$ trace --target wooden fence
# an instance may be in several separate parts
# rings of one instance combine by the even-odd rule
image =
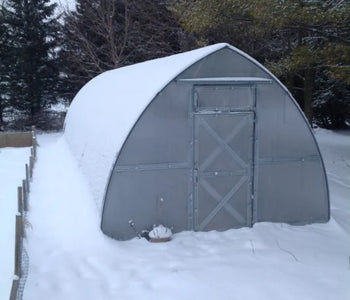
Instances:
[[[33,131],[31,132],[0,132],[0,148],[7,147],[28,147],[33,146]]]
[[[1,142],[1,137],[3,137],[2,141],[6,140],[8,147],[21,147],[17,145],[25,145],[23,147],[32,146],[31,153],[28,164],[25,164],[25,178],[22,182],[22,186],[17,187],[18,203],[18,212],[16,216],[15,244],[14,267],[14,278],[10,295],[10,300],[14,300],[18,299],[18,292],[21,278],[25,274],[22,274],[22,270],[23,244],[23,240],[25,236],[25,213],[29,210],[28,199],[30,188],[30,183],[32,178],[34,165],[37,158],[37,143],[34,131],[27,133],[20,133],[16,138],[16,133],[6,134],[0,134],[0,144]],[[30,136],[30,141],[28,140],[28,136]]]

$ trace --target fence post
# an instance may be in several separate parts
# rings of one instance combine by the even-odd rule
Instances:
[[[33,175],[34,160],[33,156],[30,156],[29,163],[29,173],[31,179]]]
[[[15,247],[15,276],[16,274],[19,278],[21,275],[21,244],[20,246],[22,234],[22,216],[20,215],[16,215],[16,228]]]
[[[37,143],[35,131],[35,127],[33,125],[32,127],[32,138],[33,154],[34,160],[38,159],[37,158]]]
[[[14,278],[12,285],[10,297],[10,300],[16,300],[17,298],[17,294],[19,286],[19,278],[15,279]]]
[[[23,200],[22,194],[23,195],[22,187],[18,187],[17,193],[18,199],[18,212],[22,213],[23,209],[23,204],[22,206]]]
[[[33,139],[33,154],[35,161],[37,158],[37,144],[35,136]]]
[[[24,211],[28,211],[28,196],[26,186],[26,182],[24,179],[22,182],[23,199],[23,203]]]
[[[27,192],[28,194],[30,190],[29,181],[29,169],[28,164],[25,164],[25,174],[26,178],[25,176],[26,186]]]

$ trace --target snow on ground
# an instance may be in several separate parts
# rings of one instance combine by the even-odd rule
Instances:
[[[326,166],[328,178],[330,185],[331,207],[332,215],[336,222],[345,229],[347,233],[350,233],[350,132],[341,131],[336,134],[333,132],[320,129],[316,132],[316,136],[320,144],[323,157],[326,162]],[[349,285],[350,283],[350,277],[349,279]]]
[[[0,299],[8,299],[10,295],[14,271],[14,258],[15,236],[15,217],[18,210],[17,197],[17,187],[21,185],[25,175],[25,163],[28,163],[30,152],[30,148],[12,148],[0,148],[0,254]]]
[[[318,129],[317,135],[325,160],[330,182],[332,217],[329,223],[300,226],[292,226],[285,224],[260,223],[251,228],[245,228],[220,232],[185,232],[174,235],[172,242],[155,244],[137,238],[124,242],[115,241],[102,234],[99,228],[99,216],[87,184],[70,152],[63,137],[48,135],[39,136],[38,161],[35,168],[30,200],[29,220],[33,226],[28,231],[28,239],[26,243],[30,258],[29,274],[24,293],[24,300],[36,299],[192,299],[266,299],[270,300],[291,299],[350,299],[350,267],[349,263],[350,247],[350,133],[337,133]]]

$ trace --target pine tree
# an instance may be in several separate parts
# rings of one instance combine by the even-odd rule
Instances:
[[[327,74],[327,89],[332,88],[335,78],[338,85],[346,85],[346,81],[350,82],[349,78],[350,74],[350,4],[340,1],[322,1],[318,0],[308,1],[299,1],[291,0],[283,2],[275,0],[264,0],[254,7],[254,17],[265,20],[265,28],[269,28],[282,42],[280,46],[281,51],[277,58],[269,65],[287,84],[292,91],[299,95],[299,101],[310,123],[318,122],[314,117],[314,108],[319,102],[316,97],[325,86],[317,84],[321,82],[325,83],[324,75]],[[266,3],[270,4],[273,9],[267,9]],[[339,115],[343,112],[339,105]],[[323,113],[328,112],[322,109]]]
[[[58,31],[58,23],[54,15],[54,10],[57,4],[50,4],[51,0],[6,0],[1,11],[2,24],[6,31],[2,47],[6,48],[7,57],[5,59],[7,81],[2,80],[2,84],[5,84],[9,101],[12,107],[29,117],[32,123],[35,122],[36,117],[42,112],[45,107],[56,100],[56,89],[58,77],[58,72],[56,64],[57,57],[56,50],[56,39]]]
[[[180,22],[186,31],[196,36],[200,45],[224,41],[235,45],[265,64],[289,87],[303,109],[310,122],[316,121],[313,115],[313,107],[322,103],[323,108],[326,100],[335,102],[335,99],[319,95],[321,91],[329,92],[334,86],[334,80],[339,85],[344,87],[344,92],[340,94],[333,89],[333,95],[344,95],[344,102],[349,102],[347,90],[350,82],[350,3],[339,0],[326,1],[322,0],[263,0],[257,1],[225,0],[221,1],[209,0],[174,0],[174,9]],[[320,119],[320,112],[327,114],[327,109],[318,109],[317,118]],[[342,111],[347,105],[339,105],[339,114],[343,115]],[[343,100],[337,99],[338,104]],[[345,126],[347,122],[343,117]],[[323,79],[326,74],[327,80]],[[324,84],[328,85],[326,90]],[[318,101],[317,97],[323,100]]]
[[[6,61],[8,57],[7,50],[5,46],[6,44],[6,28],[3,21],[1,17],[2,16],[1,11],[0,12],[0,132],[4,122],[4,114],[5,110],[9,107],[9,104],[7,90],[7,83],[6,85],[7,80]],[[2,10],[2,6],[0,6],[0,10],[1,10]]]

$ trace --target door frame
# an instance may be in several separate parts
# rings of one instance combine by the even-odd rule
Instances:
[[[257,88],[256,84],[238,84],[216,83],[214,84],[196,84],[192,86],[191,100],[190,119],[192,122],[192,128],[191,157],[192,163],[191,178],[192,192],[190,197],[189,210],[189,227],[193,230],[201,230],[199,227],[198,216],[199,212],[198,207],[198,191],[199,181],[198,166],[196,166],[197,146],[198,127],[196,119],[196,115],[200,115],[204,114],[208,115],[229,114],[235,114],[239,113],[246,114],[251,114],[253,118],[252,139],[251,144],[252,148],[250,169],[249,174],[250,178],[249,182],[250,186],[250,197],[251,195],[250,206],[247,202],[247,221],[246,219],[247,226],[251,227],[257,220],[257,168],[258,149],[257,128],[256,101],[257,103]],[[224,86],[229,88],[237,86],[242,87],[242,86],[251,88],[252,92],[252,107],[249,109],[234,109],[227,111],[221,112],[213,110],[214,111],[200,111],[199,106],[198,97],[196,93],[196,87],[207,87],[209,86],[214,88],[219,86],[222,87]]]

